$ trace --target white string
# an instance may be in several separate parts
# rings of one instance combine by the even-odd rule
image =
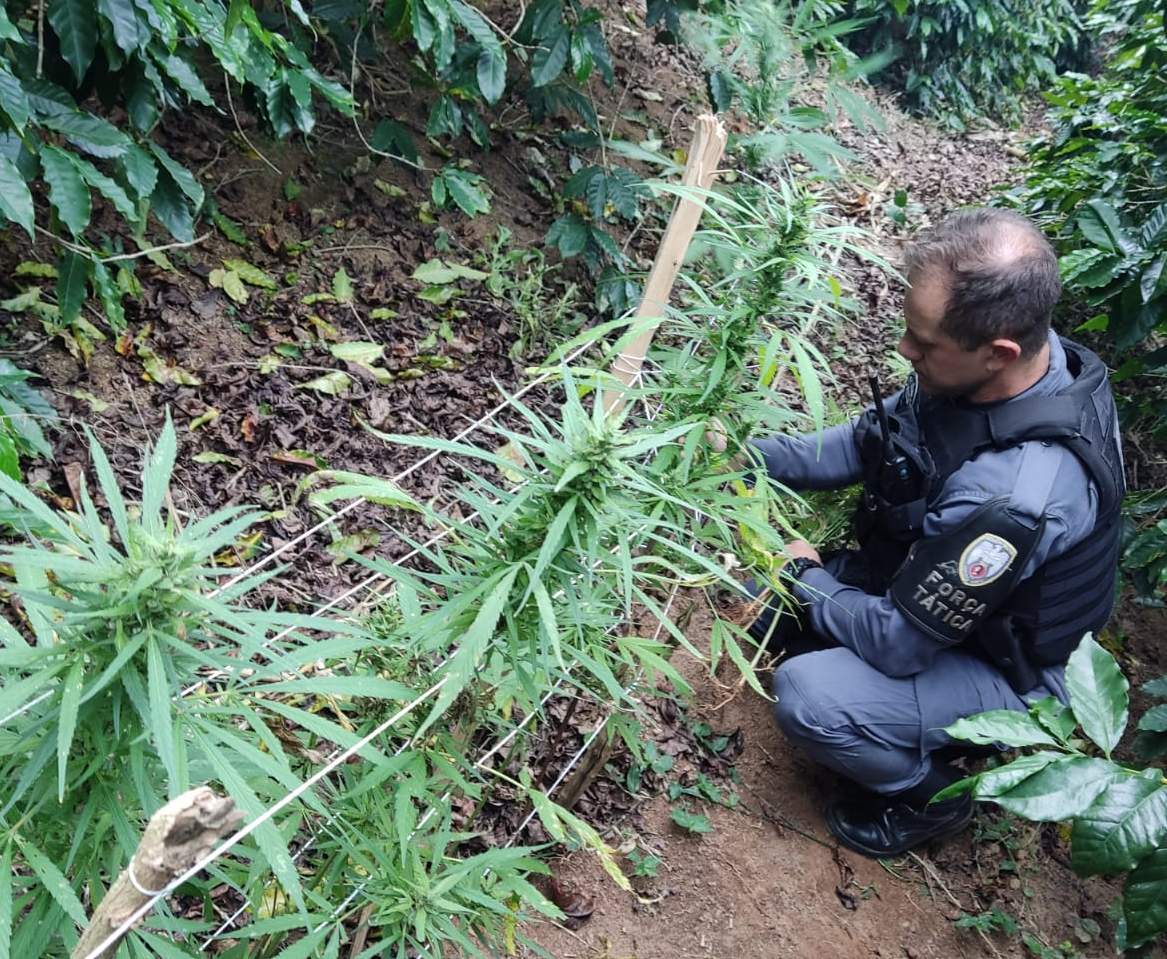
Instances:
[[[246,569],[239,572],[209,594],[213,598],[252,575],[285,553],[367,502],[363,496],[352,501],[312,527],[280,546]],[[526,393],[555,376],[555,371],[548,370],[506,398],[502,402],[454,436],[449,442],[460,441],[493,419]],[[443,454],[443,450],[434,450],[387,481],[394,485]],[[567,356],[562,362],[570,363],[589,348],[591,344],[584,344]]]
[[[143,887],[139,882],[135,874],[134,869],[135,859],[131,856],[126,872],[132,886],[142,895],[146,897],[160,897],[166,894],[169,888],[158,891],[149,890]]]
[[[332,758],[314,774],[261,813],[258,817],[235,832],[160,891],[155,893],[142,892],[149,897],[83,959],[97,959],[107,949],[116,943],[165,896],[190,879],[255,831],[337,768],[414,710],[419,705],[441,690],[451,677],[447,673],[439,681],[361,739]],[[570,764],[551,788],[557,788],[570,769]],[[611,712],[593,734],[590,741],[595,738],[611,716]],[[680,585],[675,584],[666,609],[666,614]],[[663,621],[658,623],[656,637],[663,628]],[[423,460],[415,464],[411,470],[427,460]],[[572,761],[577,763],[580,752]],[[220,590],[230,587],[228,582]]]
[[[135,910],[97,946],[83,958],[96,959],[107,949],[116,943],[166,895],[196,875],[214,861],[275,816],[329,774],[370,744],[379,736],[404,718],[425,701],[440,691],[450,678],[448,674],[355,743],[335,756],[310,777],[250,822],[239,829],[174,880],[163,890],[155,894]]]

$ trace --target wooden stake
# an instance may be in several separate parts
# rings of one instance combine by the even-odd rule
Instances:
[[[173,880],[187,871],[223,839],[237,829],[243,817],[230,799],[217,797],[212,790],[205,786],[188,791],[167,804],[154,814],[145,828],[139,846],[127,867],[112,885],[71,954],[71,959],[84,959],[155,893],[167,888]],[[116,940],[98,955],[98,959],[106,959],[116,953],[119,944]]]
[[[665,315],[673,286],[705,207],[702,197],[682,196],[675,206],[647,280],[643,297],[634,320],[657,320],[640,333],[612,365],[611,372],[625,386],[624,390],[609,392],[605,399],[605,411],[611,415],[623,408],[628,390],[639,378],[645,357],[660,319]],[[681,182],[682,186],[703,189],[711,188],[726,144],[727,134],[719,118],[707,114],[698,117],[694,136]]]

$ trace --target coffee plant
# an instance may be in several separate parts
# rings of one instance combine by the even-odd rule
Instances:
[[[976,799],[990,801],[1027,820],[1039,822],[1070,822],[1071,863],[1078,875],[1125,874],[1118,949],[1143,945],[1167,929],[1167,782],[1161,769],[1130,767],[1111,758],[1129,722],[1128,683],[1112,656],[1087,634],[1071,656],[1065,673],[1068,705],[1049,697],[1031,705],[1028,714],[1008,710],[992,711],[957,721],[945,730],[955,739],[999,747],[1037,749],[1011,761],[965,779],[940,793],[937,800],[970,791]],[[1148,711],[1139,724],[1140,735],[1158,736],[1153,752],[1161,751],[1163,731],[1167,729],[1167,709],[1159,705]],[[1167,694],[1167,683],[1161,680],[1149,685],[1148,692],[1161,696]]]
[[[1085,55],[1080,3],[1073,0],[1040,0],[1031,4],[1007,0],[849,0],[848,13],[866,24],[849,42],[855,50],[866,53],[890,50],[896,58],[882,78],[903,93],[909,105],[960,130],[981,115],[1014,122],[1020,119],[1023,101],[1053,82],[1059,69],[1077,64]]]
[[[1025,182],[1003,198],[1043,224],[1059,253],[1070,314],[1082,335],[1091,337],[1117,371],[1118,400],[1125,425],[1159,443],[1166,436],[1167,404],[1160,383],[1167,358],[1159,342],[1167,298],[1167,206],[1163,201],[1167,164],[1167,83],[1164,79],[1167,43],[1162,5],[1145,0],[1130,0],[1115,4],[1093,3],[1086,20],[1092,34],[1102,37],[1110,52],[1095,75],[1068,73],[1048,92],[1050,132],[1031,143]],[[1163,584],[1161,559],[1167,549],[1158,496],[1142,494],[1127,505],[1131,528],[1123,564],[1142,596],[1159,603]]]

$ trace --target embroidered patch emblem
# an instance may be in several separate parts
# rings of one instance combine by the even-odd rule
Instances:
[[[1009,542],[996,534],[985,533],[973,540],[962,553],[958,565],[958,571],[961,582],[966,586],[979,587],[993,582],[1005,572],[1017,554],[1017,549]]]

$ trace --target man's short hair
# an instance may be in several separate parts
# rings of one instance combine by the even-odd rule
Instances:
[[[1061,282],[1056,254],[1040,230],[1024,217],[1010,211],[988,208],[961,210],[922,234],[904,252],[908,274],[939,268],[949,293],[941,329],[969,351],[999,337],[1011,338],[1021,346],[1023,356],[1033,356],[1047,340],[1051,314],[1061,294]]]

